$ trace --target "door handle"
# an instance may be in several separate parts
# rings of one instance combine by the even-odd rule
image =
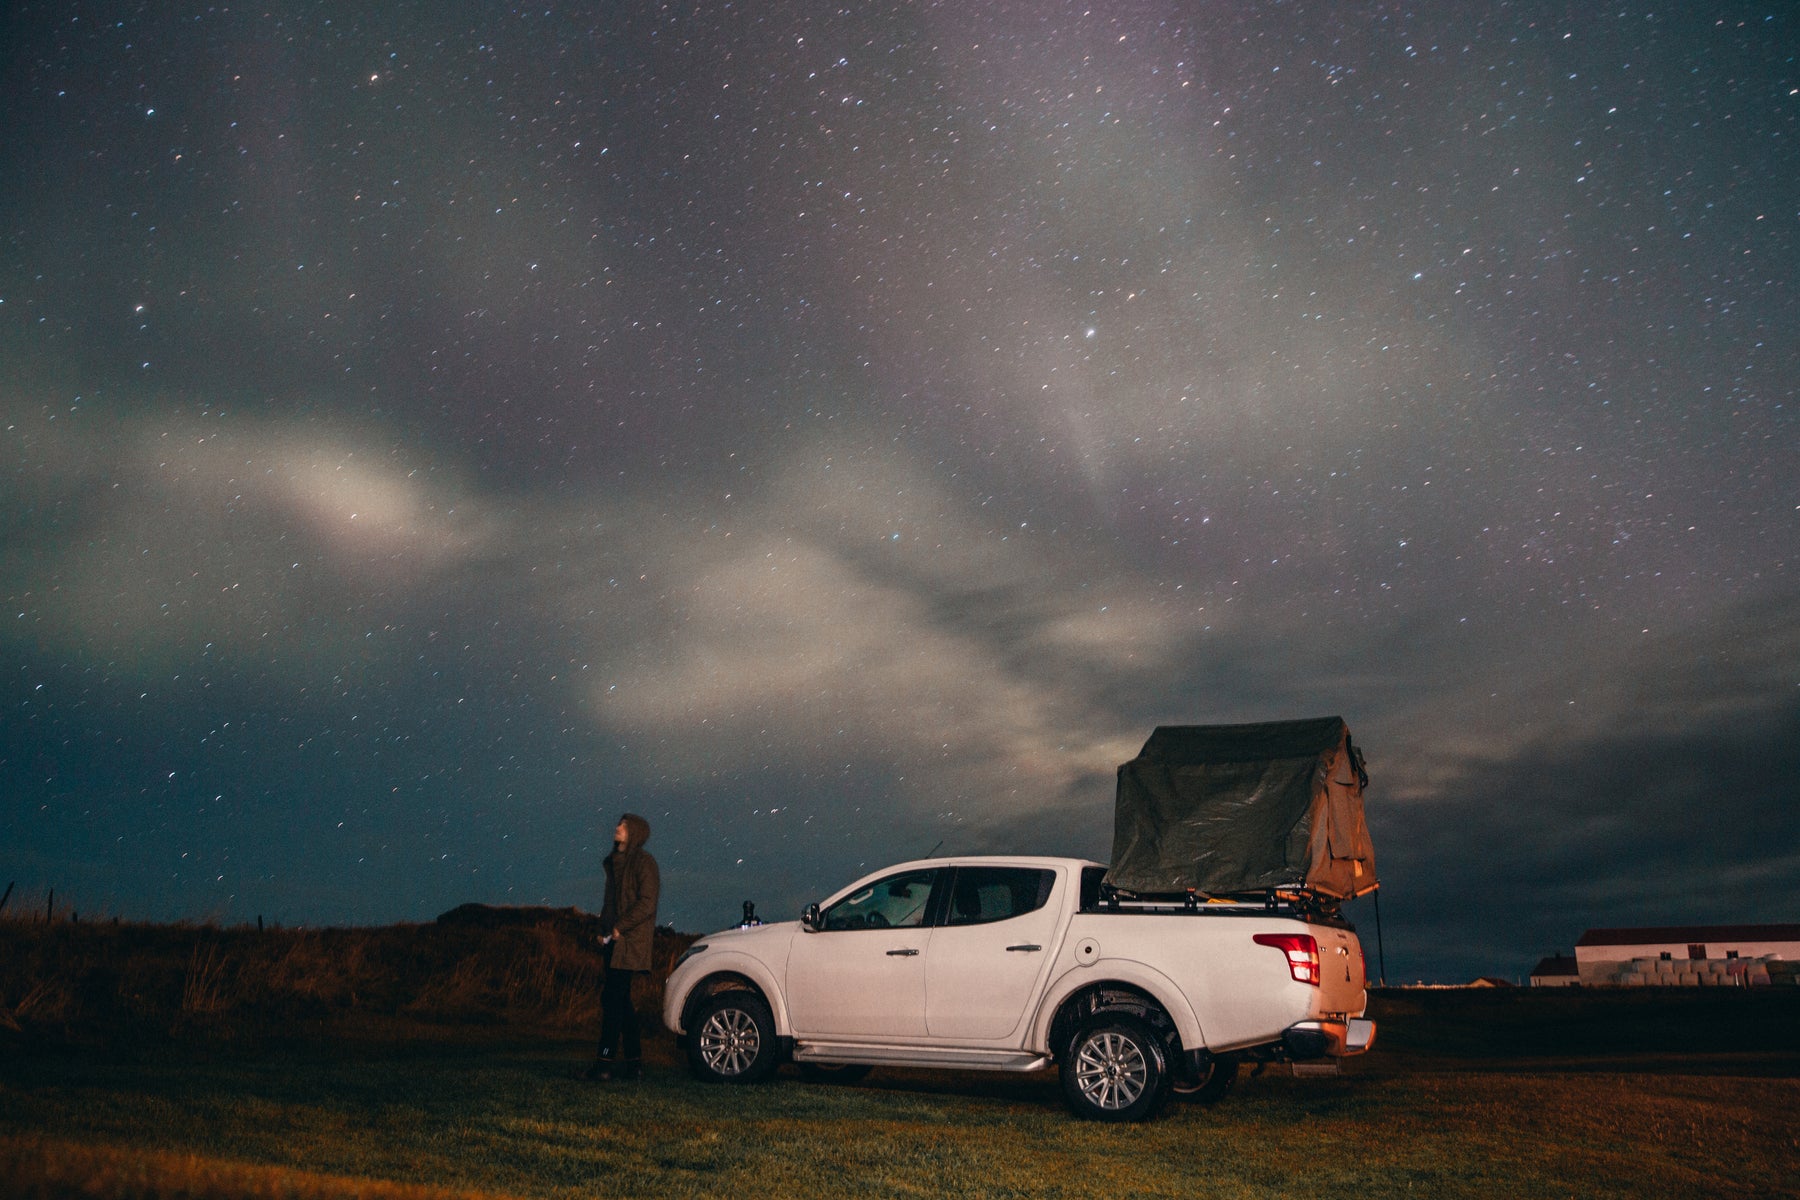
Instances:
[[[1042,946],[1037,944],[1020,944],[1006,947],[1007,952],[1038,952],[1042,950]]]
[[[921,952],[915,948],[906,948],[890,950],[885,953],[889,956],[916,956]]]

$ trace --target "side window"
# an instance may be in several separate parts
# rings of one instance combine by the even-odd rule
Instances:
[[[823,928],[828,931],[915,927],[924,924],[934,882],[939,872],[936,867],[899,873],[859,889],[830,907],[823,913]]]
[[[1081,881],[1080,909],[1085,912],[1094,910],[1100,906],[1101,888],[1108,868],[1097,866],[1082,867]]]
[[[981,924],[1007,920],[1039,909],[1047,902],[1055,879],[1055,872],[1047,869],[1012,867],[963,867],[957,869],[946,924],[953,926]]]

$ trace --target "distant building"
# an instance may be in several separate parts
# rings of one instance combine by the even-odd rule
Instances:
[[[1590,929],[1575,944],[1576,981],[1586,986],[1757,986],[1775,984],[1792,986],[1800,969],[1800,924]]]
[[[1542,959],[1532,971],[1529,978],[1530,985],[1534,987],[1567,987],[1579,984],[1577,961],[1574,956],[1554,955]]]

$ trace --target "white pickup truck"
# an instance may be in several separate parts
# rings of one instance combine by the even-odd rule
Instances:
[[[741,926],[702,938],[682,957],[667,982],[663,1019],[685,1042],[692,1069],[700,1079],[744,1083],[766,1078],[786,1059],[813,1075],[856,1075],[874,1065],[1028,1071],[1057,1064],[1066,1101],[1077,1116],[1108,1121],[1147,1120],[1174,1090],[1213,1100],[1228,1090],[1242,1061],[1296,1061],[1361,1054],[1375,1037],[1365,1013],[1365,965],[1360,943],[1350,924],[1297,896],[1212,904],[1199,897],[1132,900],[1101,886],[1108,867],[1076,858],[961,857],[903,863],[866,876],[808,909],[800,921]]]

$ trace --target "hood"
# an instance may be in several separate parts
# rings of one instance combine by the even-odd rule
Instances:
[[[645,818],[634,813],[624,813],[619,820],[626,826],[629,836],[628,849],[635,850],[643,848],[650,838],[651,830],[649,823]]]

